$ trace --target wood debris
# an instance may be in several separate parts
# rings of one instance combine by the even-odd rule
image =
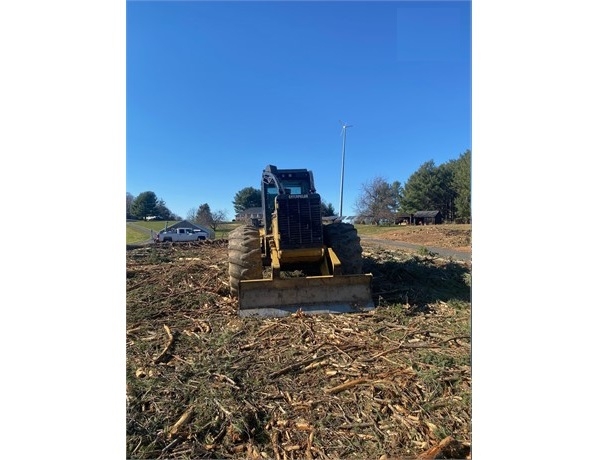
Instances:
[[[238,318],[236,300],[229,297],[226,243],[177,245],[134,249],[127,253],[127,458],[149,458],[350,459],[469,458],[471,438],[470,287],[459,283],[471,268],[462,264],[412,258],[409,254],[371,247],[363,267],[374,275],[373,293],[379,307],[371,313],[311,316],[305,314],[281,318],[254,319]]]

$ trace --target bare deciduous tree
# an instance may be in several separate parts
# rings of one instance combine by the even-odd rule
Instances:
[[[223,210],[219,210],[212,212],[212,220],[213,222],[211,228],[215,231],[216,231],[218,226],[223,223],[227,221],[228,217],[227,216],[227,211]]]
[[[402,195],[402,188],[399,181],[395,181],[390,184],[383,178],[379,176],[361,185],[361,193],[358,197],[355,204],[355,212],[360,216],[370,219],[376,223],[383,221],[393,222],[399,206],[399,202]]]
[[[186,220],[190,222],[195,222],[196,220],[196,212],[197,210],[193,208],[190,208],[187,213],[186,216]]]
[[[215,231],[217,230],[218,226],[227,220],[227,212],[223,210],[211,211],[209,204],[205,203],[200,205],[195,214],[193,221],[197,223],[208,227]]]

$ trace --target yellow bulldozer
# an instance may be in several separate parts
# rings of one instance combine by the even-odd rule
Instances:
[[[268,317],[284,316],[300,311],[307,314],[356,312],[374,309],[371,291],[372,274],[362,274],[362,249],[356,229],[351,224],[339,222],[323,224],[321,198],[316,192],[312,171],[305,169],[280,169],[272,165],[267,165],[262,174],[261,186],[262,204],[262,219],[256,219],[233,230],[229,236],[228,248],[230,293],[239,300],[239,315],[245,317],[251,316]]]

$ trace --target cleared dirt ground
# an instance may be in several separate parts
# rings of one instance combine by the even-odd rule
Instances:
[[[226,240],[209,243],[165,244],[127,250],[127,458],[248,458],[253,459],[424,458],[471,458],[471,425],[470,264],[363,243],[365,272],[373,273],[373,298],[377,307],[372,313],[308,316],[300,313],[286,318],[254,319],[238,318],[236,300],[229,296]],[[466,236],[452,233],[456,229],[427,227],[391,230],[401,232],[404,241],[439,247],[451,247],[466,244]]]
[[[431,247],[447,248],[462,251],[471,251],[471,225],[448,224],[450,225],[401,226],[392,227],[387,231],[377,234],[377,238],[399,241]]]

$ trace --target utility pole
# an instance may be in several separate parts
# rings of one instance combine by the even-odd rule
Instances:
[[[342,211],[343,209],[343,192],[344,178],[345,156],[345,152],[346,132],[346,128],[353,126],[351,125],[347,125],[341,122],[342,126],[342,131],[343,139],[342,152],[341,175],[340,198],[340,207],[339,214],[340,218],[343,217]]]

